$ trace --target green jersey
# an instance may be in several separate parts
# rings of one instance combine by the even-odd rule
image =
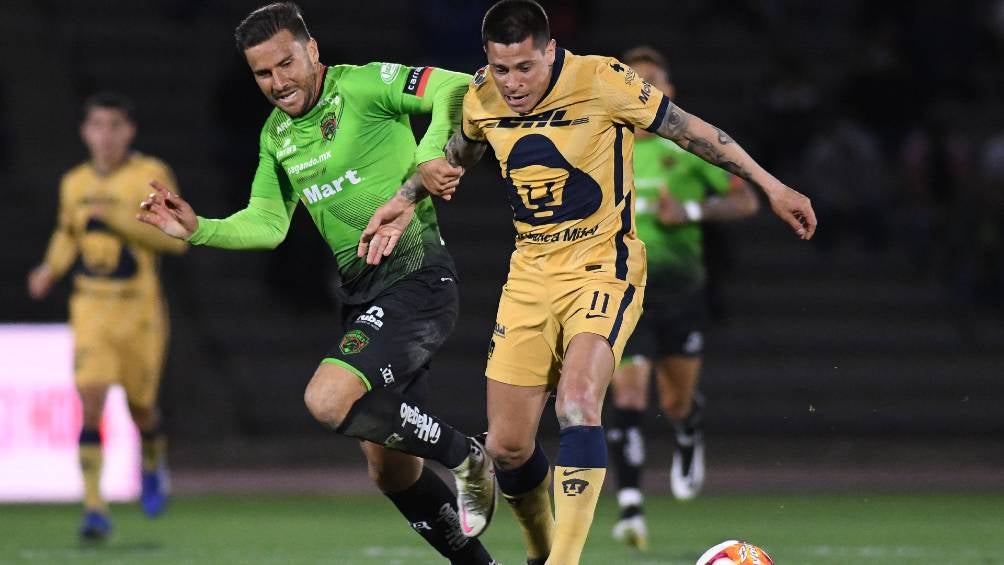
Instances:
[[[463,99],[471,76],[427,67],[410,67],[386,63],[373,63],[363,66],[340,65],[325,68],[321,95],[313,108],[301,117],[292,118],[276,107],[265,123],[260,136],[259,164],[253,182],[248,207],[223,220],[199,219],[198,229],[190,239],[191,243],[233,249],[273,248],[283,240],[297,202],[302,202],[337,260],[345,303],[366,302],[398,279],[425,266],[441,265],[453,272],[454,266],[441,238],[433,205],[428,198],[418,203],[415,216],[394,250],[379,266],[371,266],[355,255],[360,236],[376,208],[389,200],[420,163],[440,157],[451,132],[459,125]],[[407,114],[432,111],[432,122],[420,143],[416,143]]]
[[[727,172],[686,151],[673,142],[656,136],[636,140],[633,159],[636,191],[636,223],[638,236],[646,245],[650,281],[657,284],[656,278],[671,277],[686,285],[703,284],[705,279],[702,245],[702,230],[699,223],[690,223],[674,226],[666,226],[659,222],[657,215],[660,189],[664,186],[674,198],[680,201],[703,201],[710,195],[724,193],[729,190],[729,176]]]

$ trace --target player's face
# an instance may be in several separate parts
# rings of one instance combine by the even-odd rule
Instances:
[[[519,43],[507,44],[488,42],[485,47],[490,70],[493,74],[495,84],[506,103],[512,110],[521,113],[529,112],[543,97],[551,77],[551,70],[555,57],[555,41],[551,38],[541,50],[534,46],[532,36]]]
[[[318,84],[319,56],[316,42],[313,38],[308,41],[298,41],[289,30],[283,29],[269,39],[244,51],[247,61],[262,92],[271,103],[292,117],[297,117],[304,114],[312,107],[319,92]]]
[[[135,126],[123,111],[115,108],[92,107],[88,110],[80,129],[82,138],[90,153],[92,159],[104,163],[114,163],[122,160],[129,150],[136,132]]]

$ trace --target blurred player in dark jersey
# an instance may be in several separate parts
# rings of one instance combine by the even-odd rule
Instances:
[[[731,221],[754,214],[759,204],[751,188],[742,180],[688,152],[675,143],[643,130],[636,131],[634,158],[637,233],[646,246],[648,262],[645,311],[625,349],[624,356],[612,380],[613,418],[606,430],[618,483],[618,499],[622,514],[614,529],[614,537],[643,550],[647,545],[647,531],[642,511],[641,472],[646,456],[642,425],[653,368],[657,377],[660,406],[673,425],[677,446],[671,466],[671,490],[678,499],[691,499],[701,490],[704,474],[704,450],[701,423],[702,400],[695,390],[701,366],[707,305],[701,222]],[[675,92],[664,57],[652,48],[640,47],[627,51],[622,60],[644,79],[671,98]]]

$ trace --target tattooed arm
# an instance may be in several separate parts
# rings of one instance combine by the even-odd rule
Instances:
[[[816,227],[816,218],[808,198],[785,185],[764,169],[738,144],[724,131],[685,111],[670,101],[664,116],[655,133],[676,143],[688,151],[748,181],[766,194],[776,215],[789,224],[801,239],[811,239]]]
[[[477,163],[485,151],[486,144],[467,140],[460,132],[455,132],[444,149],[446,157],[432,160],[419,165],[418,171],[402,185],[397,194],[407,201],[416,202],[429,195],[439,196],[446,200],[451,199],[466,168]]]

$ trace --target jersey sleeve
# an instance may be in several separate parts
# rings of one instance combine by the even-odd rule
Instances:
[[[478,97],[478,91],[485,82],[487,77],[488,67],[484,66],[476,72],[471,81],[463,100],[463,109],[461,133],[467,141],[471,142],[486,143],[486,137],[484,133],[474,118],[475,111],[480,105],[480,101]]]
[[[228,249],[273,249],[285,239],[297,201],[290,184],[275,158],[264,129],[260,139],[259,162],[252,185],[251,196],[247,207],[224,219],[210,219],[199,217],[197,229],[189,239],[189,243]]]
[[[443,149],[451,133],[457,129],[461,119],[463,99],[472,76],[465,74],[432,67],[409,67],[392,63],[371,63],[352,70],[345,88],[371,106],[370,113],[379,117],[390,118],[416,113],[431,113],[431,121],[416,150],[416,162],[420,163],[444,156]]]
[[[78,252],[78,247],[72,224],[72,205],[69,194],[69,180],[64,176],[60,185],[58,209],[56,226],[50,239],[45,256],[44,263],[57,279],[66,273],[76,259]]]
[[[598,91],[602,93],[602,98],[606,101],[609,113],[614,121],[628,124],[653,132],[658,128],[668,108],[670,101],[663,93],[644,80],[632,69],[614,58],[609,58],[597,66],[596,77]]]

